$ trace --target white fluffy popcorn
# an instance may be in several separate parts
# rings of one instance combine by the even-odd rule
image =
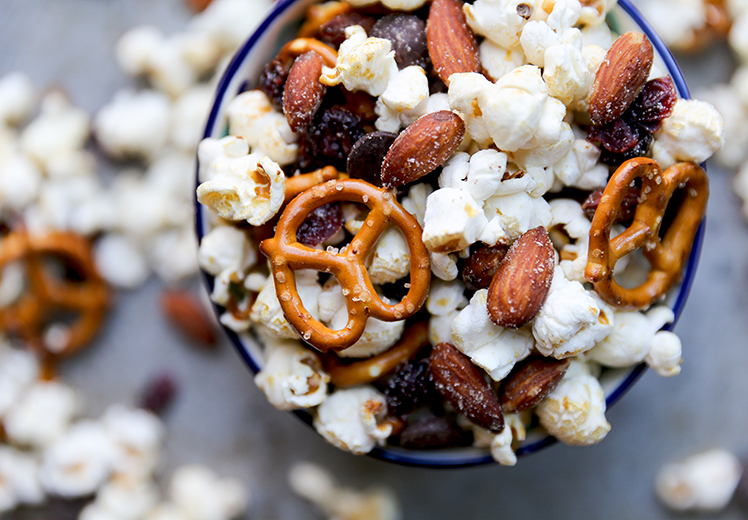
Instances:
[[[401,204],[404,208],[416,218],[419,224],[423,227],[425,220],[425,214],[427,205],[428,197],[433,191],[432,187],[426,183],[418,183],[411,186],[406,196],[402,199]]]
[[[541,425],[552,435],[565,444],[580,446],[596,444],[606,436],[611,427],[605,416],[606,405],[603,391],[597,378],[590,374],[589,370],[583,362],[573,361],[571,365],[557,387],[544,399],[540,402],[536,409]]]
[[[327,86],[334,86],[341,83],[350,91],[362,90],[373,96],[379,96],[384,93],[390,81],[398,75],[398,71],[390,41],[382,38],[367,38],[366,31],[360,26],[356,25],[345,28],[346,39],[339,47],[336,68],[323,67],[320,81]]]
[[[658,471],[655,481],[655,489],[657,497],[664,505],[673,510],[712,513],[716,513],[726,508],[734,493],[743,472],[742,465],[736,456],[724,449],[714,448],[688,457],[682,461],[666,464]]]
[[[260,291],[252,308],[250,317],[253,322],[264,325],[279,337],[289,339],[299,339],[299,334],[286,319],[280,306],[276,293],[273,278],[269,276]],[[317,302],[322,289],[318,282],[318,273],[307,270],[295,271],[296,288],[307,311],[314,317],[318,317],[318,306]]]
[[[246,220],[253,225],[259,225],[265,223],[277,213],[284,200],[285,188],[285,176],[279,165],[267,157],[255,153],[236,157],[228,161],[218,161],[208,173],[209,179],[198,186],[197,195],[199,202],[207,206],[223,218],[230,220]]]
[[[641,3],[640,7],[645,18],[651,22],[657,32],[668,46],[675,49],[687,49],[692,46],[697,38],[697,33],[705,28],[707,21],[707,2],[700,0],[658,0],[660,1],[645,2]]]
[[[161,420],[151,412],[141,409],[128,408],[122,405],[112,405],[105,412],[101,419],[101,423],[113,443],[115,450],[115,457],[113,463],[113,470],[118,474],[139,480],[149,476],[156,470],[160,460],[160,453],[165,437],[165,427]]]
[[[222,478],[215,474],[209,467],[194,464],[180,467],[175,471],[170,480],[169,487],[169,494],[180,513],[190,520],[227,520],[237,517],[246,511],[250,500],[250,495],[243,483],[236,479],[227,477]]]
[[[401,127],[406,127],[418,118],[426,113],[429,96],[429,86],[425,71],[419,66],[408,66],[401,70],[389,80],[386,88],[377,101],[376,112],[379,117],[375,123],[376,128],[381,131],[398,132]]]
[[[683,361],[682,356],[682,346],[680,338],[675,334],[669,331],[659,331],[654,336],[650,343],[650,347],[645,360],[648,366],[653,369],[660,375],[664,377],[671,377],[679,374],[681,370],[680,366]]]
[[[44,493],[39,480],[37,458],[32,454],[20,451],[6,445],[0,445],[0,513],[11,510],[20,504],[40,504],[44,499]]]
[[[93,128],[97,141],[106,154],[116,159],[138,158],[151,159],[164,148],[169,136],[171,109],[171,102],[165,94],[150,90],[133,91],[125,89],[116,93],[110,103],[101,108],[94,118]]]
[[[279,341],[266,347],[265,364],[261,371],[257,373],[254,379],[255,384],[263,391],[272,405],[281,410],[289,410],[312,407],[321,403],[327,396],[327,384],[330,380],[329,376],[322,368],[319,358],[309,349],[304,347],[297,341]]]
[[[10,208],[17,211],[21,211],[32,203],[38,197],[43,181],[42,172],[36,163],[18,151],[14,141],[13,146],[3,154],[0,150],[0,204],[4,207]]]
[[[94,246],[94,256],[98,272],[107,282],[117,287],[131,289],[138,287],[147,279],[150,273],[146,259],[132,239],[125,235],[117,233],[109,233],[100,238]]]
[[[689,161],[700,163],[707,159],[724,144],[725,138],[722,118],[715,108],[708,103],[696,100],[687,100],[679,99],[676,104],[670,117],[665,119],[661,128],[655,135],[657,142],[667,150],[676,160]]]
[[[351,346],[336,353],[342,357],[362,358],[374,356],[385,351],[397,342],[397,340],[401,337],[405,327],[404,320],[388,322],[379,320],[374,318],[368,318],[362,336]],[[349,319],[349,315],[344,305],[338,310],[330,321],[329,325],[332,330],[342,330],[346,325]]]
[[[207,118],[213,99],[214,92],[212,87],[207,85],[197,85],[184,92],[174,103],[172,112],[170,136],[170,142],[176,147],[192,156],[202,136]]]
[[[268,0],[213,0],[203,12],[196,15],[191,19],[188,25],[188,30],[201,32],[208,35],[219,44],[221,51],[225,53],[233,52],[247,37],[258,23],[264,12],[272,3]]]
[[[28,118],[34,108],[36,99],[36,92],[30,78],[23,72],[18,71],[5,74],[0,80],[0,123],[4,124],[13,125],[20,124]]]
[[[410,261],[408,245],[399,229],[395,227],[388,227],[378,240],[367,259],[369,276],[373,284],[382,284],[395,282],[408,274],[410,270]]]
[[[9,439],[18,445],[42,448],[53,443],[64,434],[73,418],[80,408],[80,398],[73,389],[64,383],[53,381],[37,381],[26,390],[17,403],[9,409],[4,418],[3,423],[5,431]]]
[[[484,369],[493,380],[498,381],[507,376],[516,363],[528,356],[535,343],[530,333],[524,329],[511,329],[498,326],[491,321],[487,308],[487,289],[481,289],[474,294],[468,306],[462,310],[452,323],[452,335],[454,344],[458,349],[469,357],[474,364]]]
[[[602,152],[597,146],[584,139],[576,139],[570,150],[553,165],[553,173],[563,186],[573,187],[586,190],[594,190],[605,186],[609,173],[607,165],[597,163]]]
[[[170,229],[163,231],[151,239],[148,245],[149,252],[148,257],[151,268],[161,280],[167,283],[177,283],[195,276],[199,271],[197,259],[198,246],[193,227],[186,222],[181,228]]]
[[[476,33],[507,49],[515,46],[518,42],[522,29],[536,8],[536,0],[478,0],[472,4],[465,4],[463,8],[469,27]]]
[[[454,254],[445,253],[447,254],[441,253],[429,252],[431,270],[433,275],[441,280],[448,281],[453,280],[458,276],[459,272]]]
[[[476,201],[483,202],[501,190],[506,189],[502,180],[507,171],[507,154],[495,150],[490,149],[478,151],[472,155],[463,152],[455,153],[444,165],[439,178],[439,186],[466,189]],[[526,177],[531,180],[531,175]],[[508,179],[506,183],[512,183]]]
[[[516,466],[517,458],[512,448],[513,437],[511,428],[505,426],[505,428],[500,433],[493,436],[490,446],[491,455],[494,460],[503,466]]]
[[[383,423],[386,413],[386,402],[384,396],[371,386],[366,385],[345,389],[339,389],[334,392],[317,408],[314,420],[314,426],[317,432],[329,442],[341,449],[357,454],[369,453],[377,444],[383,443],[392,431],[392,425]]]
[[[484,207],[485,215],[489,222],[487,228],[479,238],[484,242],[491,245],[501,242],[514,241],[527,231],[538,226],[548,227],[552,217],[548,202],[541,197],[535,197],[524,191],[516,193],[491,197],[485,203]],[[487,233],[495,225],[507,238],[500,240],[490,237]]]
[[[257,256],[250,239],[245,232],[232,226],[217,226],[204,235],[200,243],[198,254],[198,261],[202,269],[215,276],[228,271],[231,279],[235,282],[242,280],[247,272],[257,261]]]
[[[4,344],[4,339],[0,335],[0,418],[4,417],[7,412],[20,400],[27,390],[39,377],[40,370],[39,363],[35,355],[28,351],[11,347]]]
[[[147,480],[133,480],[115,479],[104,484],[98,491],[94,500],[84,507],[79,514],[78,520],[140,520],[157,504],[159,496],[158,488],[154,482]]]
[[[477,240],[480,233],[487,222],[481,206],[470,194],[467,190],[446,187],[438,190],[429,195],[425,213],[422,239],[427,248],[432,252],[445,253],[461,250],[468,246]]]
[[[740,76],[735,75],[731,84],[714,85],[707,91],[699,93],[698,98],[713,105],[723,118],[725,142],[723,147],[715,153],[715,159],[728,168],[739,168],[748,157],[748,113],[740,98],[748,100],[748,76]]]
[[[587,351],[609,334],[615,324],[613,310],[594,293],[586,290],[580,282],[567,280],[561,268],[557,266],[554,271],[553,281],[545,302],[532,324],[532,332],[537,342],[536,347],[541,354],[559,359],[571,357]]]
[[[515,68],[522,65],[527,61],[522,49],[519,45],[507,49],[486,38],[479,45],[479,51],[480,63],[487,73],[494,81],[500,78]]]
[[[432,281],[426,303],[426,308],[432,316],[445,316],[463,308],[469,303],[464,294],[465,287],[461,280],[455,280],[446,282],[438,279]]]

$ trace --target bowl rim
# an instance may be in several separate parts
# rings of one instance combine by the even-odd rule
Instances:
[[[291,7],[305,0],[279,0],[270,9],[249,37],[233,56],[218,82],[210,111],[202,138],[213,137],[221,108],[232,82],[248,55],[271,25]],[[470,467],[496,463],[489,453],[477,456],[468,454],[462,455],[457,452],[476,448],[460,448],[453,450],[433,450],[421,451],[390,447],[376,447],[366,455],[373,458],[406,466],[437,468],[455,468]],[[630,0],[618,0],[617,4],[649,38],[657,54],[662,60],[675,85],[677,92],[682,99],[690,99],[690,93],[684,77],[673,55],[656,32]],[[697,230],[679,288],[672,306],[675,319],[661,330],[673,330],[684,308],[694,280],[704,239],[706,215]],[[648,368],[644,362],[628,369],[629,373],[611,392],[606,398],[606,408],[610,408],[627,393]],[[221,325],[236,351],[255,375],[261,367],[244,346],[242,338],[234,331]],[[559,442],[553,436],[547,435],[538,441],[519,447],[515,452],[518,458],[530,454]],[[199,243],[205,234],[203,207],[197,200],[196,193],[193,199],[195,207],[195,229]],[[291,412],[312,428],[312,416],[307,410],[294,410]],[[209,294],[213,291],[214,277],[201,269],[205,286]],[[195,176],[196,186],[199,185],[199,159],[196,158]],[[223,308],[211,302],[217,317]]]

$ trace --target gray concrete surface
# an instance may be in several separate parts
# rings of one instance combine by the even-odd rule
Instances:
[[[177,465],[190,462],[208,463],[222,474],[244,477],[254,497],[247,518],[297,520],[319,518],[319,514],[289,492],[284,475],[293,461],[314,460],[328,467],[338,479],[358,488],[384,481],[399,493],[407,520],[434,519],[538,518],[629,519],[685,518],[670,514],[657,504],[651,488],[656,470],[664,463],[710,447],[720,446],[741,454],[748,452],[748,319],[748,227],[730,185],[733,173],[710,166],[712,188],[705,245],[690,300],[676,329],[683,341],[685,362],[681,376],[668,380],[648,371],[627,395],[607,413],[613,430],[601,444],[583,449],[559,445],[523,459],[513,468],[494,466],[457,470],[430,470],[401,467],[337,451],[291,415],[275,411],[254,386],[250,375],[226,340],[214,355],[186,346],[161,317],[158,307],[159,284],[153,281],[135,292],[120,293],[102,334],[95,344],[63,365],[62,376],[88,394],[88,413],[95,417],[111,402],[130,402],[147,377],[162,369],[169,369],[180,379],[182,391],[166,419],[168,430],[164,476]],[[124,30],[140,23],[154,23],[167,31],[178,30],[190,15],[179,0],[0,0],[0,74],[19,69],[29,73],[38,87],[55,85],[66,89],[76,104],[93,112],[103,105],[119,87],[133,83],[117,69],[113,59],[113,43]],[[732,63],[725,49],[719,48],[699,58],[680,59],[693,90],[729,78]],[[734,503],[717,518],[736,520],[748,514]],[[11,518],[47,518],[40,513],[15,513]]]

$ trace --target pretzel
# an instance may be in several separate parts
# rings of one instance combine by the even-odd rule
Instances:
[[[269,258],[277,295],[285,316],[307,342],[322,352],[345,349],[353,345],[363,334],[368,316],[384,321],[397,321],[407,318],[419,310],[427,295],[430,279],[430,263],[427,249],[421,240],[422,229],[414,217],[397,202],[391,192],[376,187],[364,181],[353,179],[328,181],[303,192],[288,205],[279,219],[274,238],[262,241],[259,248]],[[349,244],[338,253],[314,249],[297,242],[297,229],[312,211],[325,204],[336,201],[350,201],[366,205],[370,211],[365,223]],[[365,261],[375,243],[388,226],[391,221],[400,228],[408,245],[410,257],[410,288],[403,300],[395,305],[386,304],[379,298],[366,270]],[[348,313],[348,324],[340,331],[331,330],[313,318],[304,307],[295,285],[294,269],[312,269],[333,274],[341,285]]]
[[[348,13],[352,10],[351,5],[346,2],[336,2],[331,1],[323,3],[311,5],[306,12],[306,18],[298,32],[298,36],[303,37],[311,37],[318,33],[322,26],[339,15]]]
[[[703,169],[696,164],[684,162],[678,163],[662,172],[657,162],[647,158],[635,158],[624,162],[611,177],[604,191],[592,221],[585,278],[594,284],[595,291],[607,302],[618,308],[626,310],[644,309],[665,294],[670,287],[679,280],[682,269],[689,255],[694,238],[705,212],[708,195],[708,179]],[[613,270],[616,263],[621,257],[641,247],[651,267],[647,280],[636,288],[628,289],[621,287],[614,279]],[[632,223],[624,232],[614,238],[610,238],[611,227],[627,189],[639,177],[642,181],[641,194]],[[661,222],[673,194],[677,188],[684,188],[685,195],[674,219],[662,240],[659,235]]]
[[[314,38],[297,38],[285,44],[281,49],[276,58],[289,67],[297,57],[310,51],[315,51],[321,56],[326,66],[331,67],[335,67],[337,63],[337,51],[330,46]]]
[[[347,364],[342,363],[337,355],[331,354],[325,361],[325,370],[330,376],[332,383],[339,387],[348,387],[373,382],[396,369],[399,364],[409,359],[429,343],[427,321],[422,321],[414,324],[407,329],[397,343],[386,351],[371,358]]]
[[[54,355],[63,355],[75,352],[91,340],[97,331],[107,309],[109,300],[109,289],[97,273],[88,241],[79,235],[63,232],[56,232],[41,236],[31,235],[24,232],[14,231],[0,241],[0,268],[11,262],[25,261],[28,279],[28,289],[16,302],[0,310],[0,330],[12,332],[31,344],[40,347]],[[42,339],[46,329],[55,313],[69,313],[71,310],[77,315],[69,327],[69,335],[63,345],[52,352]],[[74,270],[80,280],[54,274],[45,259],[59,260],[65,268]]]
[[[299,194],[316,185],[334,179],[348,178],[347,174],[342,173],[338,171],[332,166],[327,166],[309,173],[292,176],[286,178],[286,188],[284,201],[284,205],[286,205]]]

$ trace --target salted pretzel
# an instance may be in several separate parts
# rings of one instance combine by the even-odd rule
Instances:
[[[420,321],[407,328],[397,343],[386,351],[373,357],[347,364],[342,363],[337,355],[331,353],[325,361],[325,370],[330,376],[330,381],[335,385],[341,387],[348,387],[373,382],[396,369],[399,364],[411,358],[429,343],[427,321]]]
[[[589,236],[588,261],[585,272],[585,278],[594,284],[596,292],[607,302],[620,309],[631,310],[646,308],[665,294],[670,287],[680,279],[682,269],[689,255],[694,238],[705,213],[708,194],[708,179],[703,169],[694,163],[684,162],[675,164],[663,172],[656,161],[641,157],[628,160],[622,164],[609,180],[593,218]],[[646,281],[637,287],[629,289],[621,287],[614,279],[614,267],[619,258],[640,248],[652,267]],[[640,199],[631,225],[622,233],[614,238],[610,237],[611,227],[628,188],[639,177],[642,183]],[[677,188],[684,188],[684,197],[675,217],[664,236],[660,239],[660,228],[665,212],[674,192]]]
[[[278,54],[277,59],[289,67],[297,57],[310,51],[315,51],[321,56],[326,66],[331,67],[335,67],[337,63],[337,51],[332,47],[314,38],[307,38],[303,37],[292,40],[284,45]]]
[[[324,3],[311,5],[306,12],[306,18],[298,33],[299,37],[311,37],[318,33],[321,27],[326,23],[330,21],[339,15],[348,13],[352,10],[351,5],[346,2],[339,2],[329,1]]]
[[[28,289],[12,304],[0,309],[0,329],[17,335],[32,345],[56,355],[65,355],[76,351],[89,342],[98,330],[107,309],[109,301],[109,288],[97,273],[88,241],[80,235],[64,232],[56,232],[38,236],[15,230],[0,240],[0,268],[9,263],[19,261],[25,265],[28,279]],[[73,320],[69,325],[68,334],[63,344],[54,346],[46,345],[43,337],[47,327],[56,316],[74,314]],[[55,273],[51,262],[55,262],[68,272]]]
[[[384,321],[397,321],[407,318],[419,310],[427,295],[430,279],[430,265],[428,252],[421,239],[422,230],[416,219],[397,202],[391,192],[381,189],[361,180],[347,179],[329,181],[303,192],[290,202],[279,219],[274,238],[262,241],[260,250],[269,258],[277,295],[285,316],[307,342],[320,351],[339,350],[352,346],[363,334],[368,316]],[[402,232],[408,245],[410,260],[410,286],[407,294],[399,304],[389,305],[382,301],[376,293],[365,266],[366,259],[375,244],[391,222],[398,226]],[[297,230],[311,212],[322,205],[337,201],[356,202],[367,206],[370,210],[365,223],[347,246],[337,253],[312,248],[297,242]],[[294,272],[298,269],[311,269],[332,274],[340,284],[346,301],[348,320],[344,328],[337,331],[328,328],[313,318],[304,307],[296,287]]]

